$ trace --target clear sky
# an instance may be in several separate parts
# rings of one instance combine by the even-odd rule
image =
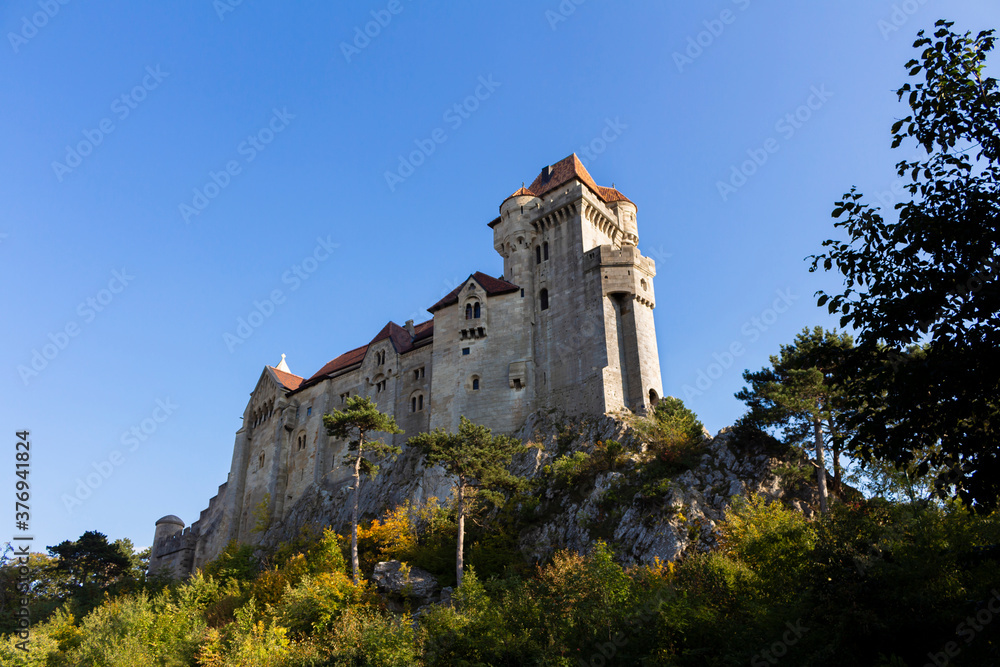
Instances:
[[[9,444],[0,458],[0,495],[9,511],[0,517],[0,540],[31,533],[36,550],[93,529],[148,546],[156,519],[172,512],[191,524],[226,477],[242,412],[264,366],[286,358],[293,372],[308,377],[330,359],[371,339],[388,320],[426,319],[426,309],[473,271],[502,272],[487,224],[504,198],[545,166],[577,151],[599,185],[615,185],[638,205],[639,248],[657,262],[655,319],[665,393],[684,398],[713,433],[741,416],[742,369],[756,369],[805,326],[838,324],[815,305],[814,291],[840,285],[836,275],[808,274],[805,259],[832,235],[831,204],[852,185],[890,200],[899,191],[893,165],[913,148],[891,151],[889,128],[906,111],[895,99],[916,32],[945,16],[967,31],[995,27],[1000,12],[995,0],[855,0],[767,3],[760,0],[716,0],[696,3],[577,1],[479,3],[392,1],[342,3],[205,0],[181,3],[8,0],[0,4],[0,154],[0,265],[3,344],[0,348],[0,431]],[[31,429],[29,531],[14,530],[15,431]]]

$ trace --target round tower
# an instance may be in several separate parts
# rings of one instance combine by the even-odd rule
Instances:
[[[622,245],[627,245],[636,246],[638,241],[637,225],[636,218],[637,211],[636,206],[631,202],[625,199],[614,202],[613,209],[617,215],[619,225],[624,233],[622,241]]]
[[[153,545],[154,551],[159,544],[165,539],[183,531],[185,525],[184,521],[174,515],[167,515],[158,520],[155,525],[155,529]]]
[[[540,204],[541,199],[523,187],[504,200],[500,207],[500,217],[494,227],[494,248],[504,259],[504,278],[512,283],[524,286],[532,275],[533,247],[535,232],[529,221]]]

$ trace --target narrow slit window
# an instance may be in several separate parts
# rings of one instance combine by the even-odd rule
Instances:
[[[540,264],[542,260],[541,255],[541,248],[540,246],[536,246],[536,264]]]
[[[543,288],[540,292],[540,310],[547,310],[549,306],[548,290]]]
[[[549,245],[546,241],[543,244],[543,259],[548,261],[549,257]]]

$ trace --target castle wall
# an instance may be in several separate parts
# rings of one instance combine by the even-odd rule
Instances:
[[[433,407],[429,427],[457,431],[462,416],[502,433],[512,432],[520,427],[532,407],[534,378],[528,372],[531,329],[524,324],[530,319],[531,307],[529,295],[521,296],[520,291],[490,297],[471,278],[463,287],[458,303],[436,311],[433,353],[434,380],[433,387]],[[465,319],[466,305],[479,301],[481,318]]]

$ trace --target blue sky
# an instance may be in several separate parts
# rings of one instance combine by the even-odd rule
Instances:
[[[891,92],[902,84],[915,33],[943,16],[972,31],[996,26],[1000,11],[995,2],[925,0],[776,3],[748,0],[678,3],[581,1],[462,3],[402,1],[344,3],[203,0],[181,4],[10,0],[1,5],[0,264],[3,329],[0,428],[11,445],[0,466],[0,495],[14,496],[14,431],[31,430],[31,533],[36,550],[93,529],[148,546],[156,518],[172,512],[191,523],[226,477],[242,411],[264,365],[286,358],[294,373],[309,376],[337,354],[367,342],[389,320],[425,319],[427,308],[473,271],[502,272],[487,223],[504,197],[551,163],[577,151],[599,185],[615,185],[638,205],[640,250],[657,261],[657,333],[665,392],[684,398],[713,432],[740,417],[741,370],[759,368],[804,326],[838,324],[815,305],[814,291],[840,285],[835,274],[808,274],[806,260],[832,232],[831,206],[852,184],[889,202],[900,192],[893,165],[914,149],[890,150],[889,126],[906,112]],[[17,533],[12,511],[0,520],[0,542]],[[105,475],[85,499],[77,487],[94,472]]]

